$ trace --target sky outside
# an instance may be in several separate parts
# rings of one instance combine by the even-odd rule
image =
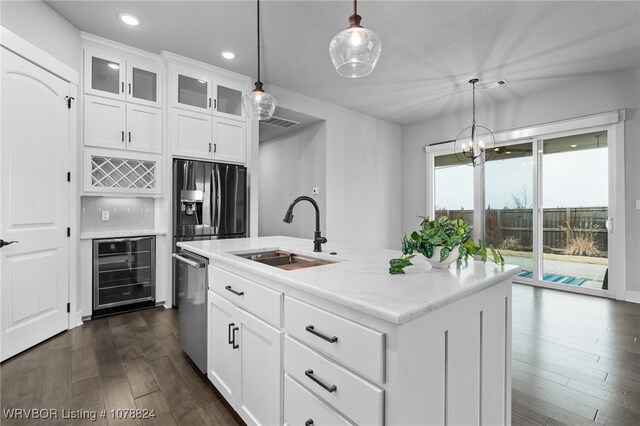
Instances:
[[[551,208],[560,207],[600,207],[608,205],[608,175],[607,148],[602,148],[549,154],[545,154],[543,160],[543,207]],[[486,164],[486,202],[494,210],[512,206],[512,194],[521,194],[525,189],[531,204],[533,189],[532,158],[515,158],[506,160],[491,161]],[[435,169],[435,209],[473,209],[472,167],[461,165]]]

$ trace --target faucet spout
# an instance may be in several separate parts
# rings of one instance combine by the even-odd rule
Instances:
[[[319,208],[317,202],[313,198],[306,196],[300,196],[293,201],[288,208],[284,218],[283,222],[291,224],[293,220],[293,210],[296,204],[302,201],[307,201],[311,203],[314,207],[316,215],[316,228],[314,234],[314,252],[322,252],[321,245],[327,242],[327,239],[321,235],[320,226],[320,213]]]

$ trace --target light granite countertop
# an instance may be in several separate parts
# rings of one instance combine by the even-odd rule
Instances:
[[[312,240],[278,236],[268,237],[200,241],[177,243],[180,247],[210,259],[212,263],[234,267],[240,275],[244,271],[249,271],[283,284],[395,324],[403,324],[511,277],[520,271],[520,267],[513,265],[497,266],[489,260],[485,263],[477,261],[459,262],[446,269],[433,269],[420,254],[413,259],[414,266],[406,268],[406,274],[392,275],[388,273],[388,260],[401,256],[399,251],[335,245],[330,243],[324,244],[322,253],[314,253]],[[333,260],[337,263],[290,271],[284,270],[239,257],[235,253],[275,250],[279,249],[321,259]],[[338,255],[329,255],[334,251]]]

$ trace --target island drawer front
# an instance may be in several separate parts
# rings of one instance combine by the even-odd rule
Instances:
[[[218,268],[214,266],[209,266],[209,287],[212,291],[256,316],[277,327],[281,327],[282,293],[275,291],[231,273]]]
[[[284,361],[285,371],[309,389],[313,391],[316,395],[357,424],[366,425],[382,425],[384,421],[384,390],[363,379],[346,369],[336,364],[304,345],[287,336],[285,338]],[[335,391],[329,391],[331,386],[335,386]]]
[[[384,383],[385,377],[385,334],[368,328],[328,312],[292,298],[285,296],[285,311],[284,315],[285,331],[299,340],[334,358],[338,361],[378,383]],[[337,338],[335,342],[328,341],[324,338]],[[307,326],[312,326],[313,330],[309,330]]]
[[[352,424],[332,410],[329,406],[317,398],[308,390],[299,384],[287,374],[285,374],[284,385],[284,424],[290,426],[299,426],[306,425],[321,426],[325,425],[348,426]]]

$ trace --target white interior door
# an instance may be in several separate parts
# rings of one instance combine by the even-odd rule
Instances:
[[[68,324],[69,242],[66,231],[69,221],[69,184],[65,178],[69,169],[70,115],[65,96],[69,95],[69,83],[3,48],[2,53],[2,141],[0,152],[0,239],[17,242],[0,249],[1,325],[1,360],[6,359],[66,329]]]

